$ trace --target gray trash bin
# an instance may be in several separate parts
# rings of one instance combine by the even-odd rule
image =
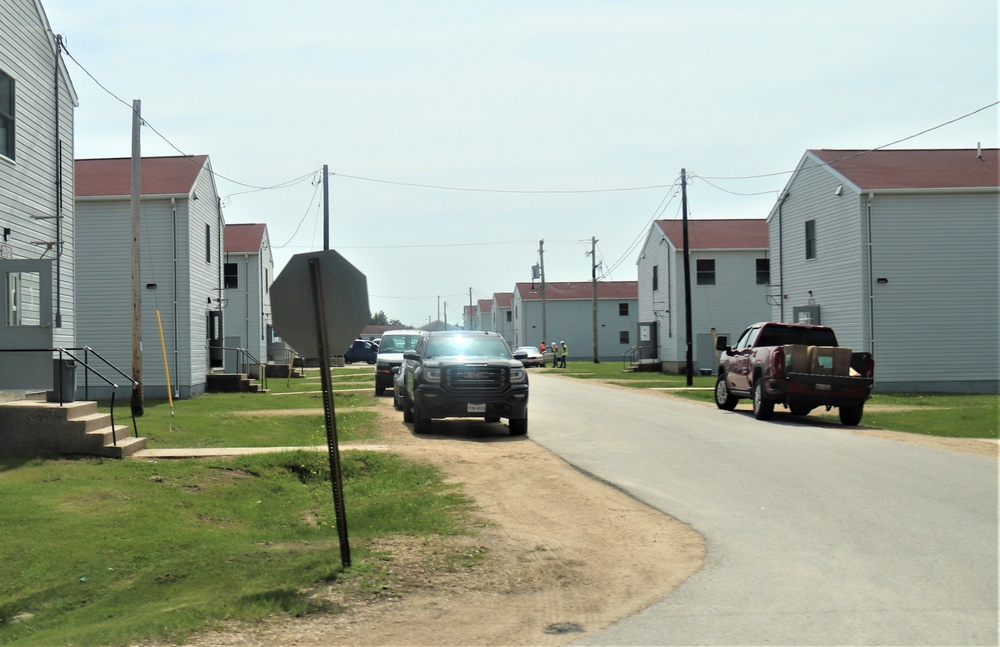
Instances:
[[[48,392],[47,400],[50,402],[55,402],[70,403],[75,401],[76,376],[76,370],[77,364],[75,360],[69,359],[54,359],[54,375],[53,390]]]

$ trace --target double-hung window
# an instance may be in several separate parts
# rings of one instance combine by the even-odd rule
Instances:
[[[13,160],[15,156],[15,84],[14,79],[0,70],[0,155]]]

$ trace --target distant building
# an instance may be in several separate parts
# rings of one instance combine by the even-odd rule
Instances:
[[[875,354],[877,391],[901,391],[997,393],[1000,361],[1000,327],[998,297],[998,222],[1000,218],[1000,171],[997,149],[904,150],[807,150],[768,217],[772,266],[772,317],[781,320],[820,323],[834,327],[841,345]]]
[[[513,293],[509,292],[498,292],[493,295],[490,311],[491,319],[491,324],[489,330],[500,333],[509,344],[513,344],[513,320],[512,305]]]
[[[767,300],[771,287],[767,222],[761,219],[688,220],[688,236],[692,321],[692,359],[695,373],[716,370],[715,335],[725,335],[732,339],[752,323],[769,319],[771,310]],[[662,371],[672,373],[686,373],[687,359],[683,223],[676,220],[657,220],[651,226],[637,261],[639,292],[639,345],[643,346],[641,362],[659,364]]]
[[[208,371],[223,367],[223,236],[224,220],[208,155],[167,157],[146,157],[141,160],[140,238],[141,312],[143,351],[142,372],[144,396],[155,399],[167,399],[166,367],[175,396],[185,398],[205,392]],[[77,342],[91,347],[131,376],[132,321],[131,274],[131,160],[127,158],[76,160]],[[161,349],[160,324],[168,360],[165,368]],[[100,393],[106,389],[91,382],[91,390]]]
[[[268,350],[274,336],[271,316],[270,287],[274,279],[274,261],[269,240],[267,225],[258,223],[225,224],[224,231],[223,289],[223,303],[225,338],[225,347],[244,349],[252,356],[243,361],[236,352],[229,350],[224,353],[225,373],[245,372],[237,365],[244,361],[266,363],[268,359]],[[275,358],[284,364],[288,358]]]
[[[512,346],[539,346],[543,339],[543,328],[549,337],[545,342],[567,342],[570,360],[594,360],[594,314],[593,283],[589,281],[577,282],[549,282],[545,284],[545,301],[543,318],[542,283],[517,283],[512,296]],[[605,281],[597,283],[597,333],[598,357],[601,361],[620,361],[635,341],[638,317],[637,281]]]

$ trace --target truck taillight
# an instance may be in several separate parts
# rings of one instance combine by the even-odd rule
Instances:
[[[777,347],[772,354],[772,358],[771,377],[776,378],[780,378],[784,377],[785,371],[785,352],[783,347]]]

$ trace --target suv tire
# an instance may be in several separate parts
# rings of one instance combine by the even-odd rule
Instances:
[[[526,416],[525,418],[513,418],[509,419],[509,427],[510,435],[515,436],[526,435],[528,430],[528,420]]]

